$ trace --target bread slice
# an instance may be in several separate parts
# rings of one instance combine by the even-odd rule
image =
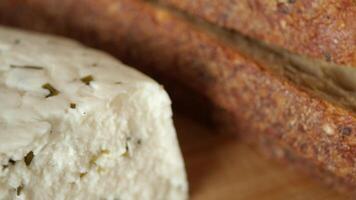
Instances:
[[[324,77],[335,68],[326,64],[327,72],[316,75],[320,70],[310,72],[309,63],[315,61],[306,61],[306,65],[298,63],[303,61],[292,56],[284,55],[284,51],[272,53],[270,49],[264,50],[263,44],[255,41],[250,42],[243,38],[215,28],[157,5],[138,0],[105,0],[101,1],[75,0],[64,0],[60,2],[53,0],[32,0],[25,2],[18,0],[5,0],[0,2],[0,21],[7,24],[70,36],[92,45],[106,50],[127,62],[149,73],[163,77],[167,80],[182,84],[208,99],[215,105],[215,116],[233,132],[251,143],[260,145],[265,153],[315,172],[324,180],[337,186],[343,185],[352,188],[356,185],[355,155],[356,151],[356,117],[353,108],[353,100],[344,100],[353,93],[344,86]],[[341,91],[341,97],[328,92],[334,87],[336,93]],[[354,71],[348,67],[345,71]]]
[[[0,199],[50,200],[77,199],[89,200],[106,199],[150,200],[154,199],[167,200],[187,200],[187,184],[184,166],[172,121],[171,101],[163,88],[151,79],[119,62],[112,57],[69,40],[0,27]]]
[[[318,0],[193,0],[155,0],[182,10],[211,22],[215,23],[222,27],[242,33],[253,38],[261,40],[271,45],[275,45],[296,53],[334,63],[352,66],[356,66],[356,3],[352,0],[326,0],[322,1]]]

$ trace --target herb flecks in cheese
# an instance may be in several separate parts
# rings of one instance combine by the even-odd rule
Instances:
[[[104,53],[88,48],[69,40],[43,35],[16,31],[0,27],[0,199],[44,200],[75,199],[81,200],[112,199],[118,197],[122,199],[159,200],[182,200],[187,198],[187,184],[182,161],[172,121],[171,103],[167,94],[156,82],[142,74],[126,66]],[[13,44],[16,39],[22,42],[17,45]],[[94,67],[92,63],[100,63]]]
[[[26,69],[38,70],[42,70],[45,68],[38,66],[28,65],[20,66],[14,65],[10,65],[11,68],[15,68]]]
[[[47,83],[42,86],[43,89],[47,89],[49,92],[48,96],[47,94],[46,97],[47,98],[58,95],[59,93],[60,92],[51,85],[52,84]]]
[[[9,163],[12,165],[15,165],[16,163],[17,162],[11,159],[9,159]]]
[[[80,79],[81,81],[87,85],[90,85],[90,82],[94,80],[93,77],[94,76],[89,75],[87,76],[86,76]]]
[[[142,140],[141,139],[137,139],[137,141],[136,141],[138,145],[141,145],[142,144]]]
[[[16,195],[19,196],[20,196],[23,189],[23,186],[21,185],[17,187],[16,190]]]
[[[83,177],[87,175],[87,172],[82,172],[84,173],[80,173],[79,177],[80,175],[80,178],[85,178]]]
[[[127,141],[125,145],[125,150],[123,154],[122,155],[122,156],[127,157],[130,155],[129,152],[129,147]]]
[[[34,157],[34,155],[32,151],[30,151],[25,157],[24,159],[26,166],[29,166],[31,163]]]
[[[76,104],[74,103],[70,103],[70,107],[71,109],[75,109],[76,108]]]

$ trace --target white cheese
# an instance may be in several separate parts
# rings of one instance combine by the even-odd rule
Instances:
[[[54,200],[71,199],[152,200],[178,200],[187,199],[187,187],[185,171],[172,121],[171,103],[168,96],[162,87],[149,78],[138,72],[125,66],[106,54],[85,47],[72,41],[61,38],[26,32],[0,27],[0,199]]]

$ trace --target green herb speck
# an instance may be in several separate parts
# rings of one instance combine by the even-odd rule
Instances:
[[[48,96],[47,94],[46,97],[47,98],[58,95],[59,93],[59,91],[54,88],[51,84],[47,83],[42,86],[43,89],[47,89],[49,92]]]
[[[128,157],[129,155],[129,147],[127,142],[125,145],[125,151],[122,155],[125,157]]]
[[[92,76],[91,75],[87,75],[89,76],[86,76],[80,79],[81,81],[87,85],[90,85],[90,82],[94,80]]]
[[[43,70],[44,68],[40,66],[28,65],[18,66],[20,65],[10,65],[11,68],[15,68],[26,69],[39,70]]]
[[[75,109],[76,108],[76,104],[74,103],[70,103],[70,107],[71,109]]]
[[[24,159],[26,166],[29,166],[31,163],[34,157],[34,155],[32,151],[30,151],[25,157]]]
[[[80,178],[82,178],[87,175],[87,172],[82,172],[84,173],[80,173],[79,177],[80,175]]]
[[[20,196],[23,189],[23,186],[21,185],[16,188],[16,192],[17,196]]]
[[[9,159],[9,163],[13,165],[17,164],[15,163],[17,162],[11,159]]]
[[[141,145],[142,144],[142,140],[140,139],[138,139],[137,142],[138,145]]]

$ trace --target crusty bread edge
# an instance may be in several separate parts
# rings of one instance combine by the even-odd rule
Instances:
[[[354,1],[350,0],[329,0],[325,1],[311,0],[285,1],[256,0],[252,1],[248,0],[197,0],[193,1],[189,0],[149,0],[163,3],[189,13],[225,28],[239,32],[256,39],[261,40],[269,44],[284,48],[292,52],[333,63],[352,66],[356,67],[356,24],[354,20],[356,16],[356,5]]]

